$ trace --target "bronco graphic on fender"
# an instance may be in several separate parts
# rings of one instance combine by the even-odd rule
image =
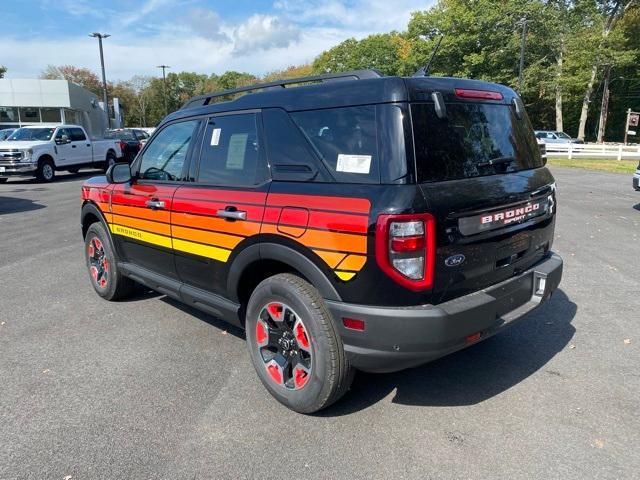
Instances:
[[[556,205],[554,180],[543,161],[521,100],[509,87],[459,78],[385,77],[374,71],[357,71],[262,84],[196,97],[164,120],[131,166],[117,163],[104,176],[90,179],[82,187],[82,227],[87,265],[94,290],[107,301],[125,298],[139,283],[245,329],[249,353],[262,383],[276,399],[298,412],[311,413],[332,404],[348,390],[355,369],[373,372],[396,371],[433,360],[495,334],[547,300],[560,283],[563,262],[552,250]]]

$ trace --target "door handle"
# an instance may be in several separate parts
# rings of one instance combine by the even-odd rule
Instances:
[[[148,208],[155,209],[164,209],[165,207],[165,203],[166,202],[155,199],[151,200],[147,200],[146,205]]]
[[[230,220],[246,220],[247,216],[247,212],[238,210],[233,207],[228,207],[225,209],[221,209],[217,210],[217,216],[223,218]],[[230,208],[234,208],[233,210]]]

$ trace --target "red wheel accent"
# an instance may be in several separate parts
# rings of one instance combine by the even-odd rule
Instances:
[[[95,248],[99,250],[99,249],[103,248],[102,243],[98,237],[94,237],[93,240],[93,242],[95,246]]]
[[[277,384],[282,385],[283,383],[283,377],[281,369],[278,364],[274,361],[273,361],[267,365],[267,371],[270,376]]]
[[[305,386],[309,377],[309,373],[301,367],[296,367],[294,370],[294,384],[296,389],[299,389]]]
[[[301,348],[308,350],[310,346],[309,339],[304,326],[299,320],[294,327],[294,332],[296,340]]]
[[[283,313],[283,306],[280,304],[276,303],[272,303],[267,306],[267,309],[269,313],[274,320],[276,320],[280,321]]]
[[[93,246],[93,242],[91,242],[88,247],[87,252],[90,257],[93,257],[95,253],[95,250]]]
[[[98,270],[95,266],[91,266],[90,269],[90,273],[94,281],[97,281],[98,274]]]
[[[102,278],[99,283],[101,287],[105,288],[107,281],[106,283],[106,279]]]
[[[256,341],[258,345],[262,345],[266,343],[268,336],[267,330],[265,326],[262,322],[263,321],[258,320],[256,324]]]
[[[107,258],[105,256],[103,259],[103,268],[104,272],[108,272],[109,267],[109,263]]]

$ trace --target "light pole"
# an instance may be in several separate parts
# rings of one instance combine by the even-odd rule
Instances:
[[[95,32],[89,35],[91,37],[98,38],[99,44],[100,57],[102,74],[103,92],[103,98],[104,106],[107,116],[107,121],[109,130],[111,128],[109,108],[108,103],[106,77],[104,63],[102,40],[107,38],[111,36],[110,34],[103,34]]]
[[[166,79],[165,70],[171,68],[170,66],[166,65],[160,65],[156,67],[162,69],[163,81],[163,98],[165,110],[165,117],[168,113],[167,101],[166,94]]]
[[[518,78],[518,94],[522,95],[523,72],[524,68],[525,52],[526,45],[527,23],[528,21],[525,15],[517,24],[522,24],[522,33],[520,49],[519,73]]]

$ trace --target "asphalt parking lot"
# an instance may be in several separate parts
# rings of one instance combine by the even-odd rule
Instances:
[[[0,183],[0,479],[73,479],[120,478],[137,479],[310,478],[406,478],[613,479],[638,478],[640,467],[640,301],[638,275],[640,268],[640,194],[632,190],[630,176],[554,169],[560,194],[555,250],[565,258],[565,276],[555,298],[509,330],[475,346],[425,366],[395,374],[357,376],[352,389],[341,402],[316,416],[300,416],[281,406],[266,393],[252,369],[242,332],[157,294],[147,293],[125,302],[107,303],[93,293],[84,266],[79,228],[80,184],[88,175],[61,175],[56,183],[44,185],[29,181]]]

